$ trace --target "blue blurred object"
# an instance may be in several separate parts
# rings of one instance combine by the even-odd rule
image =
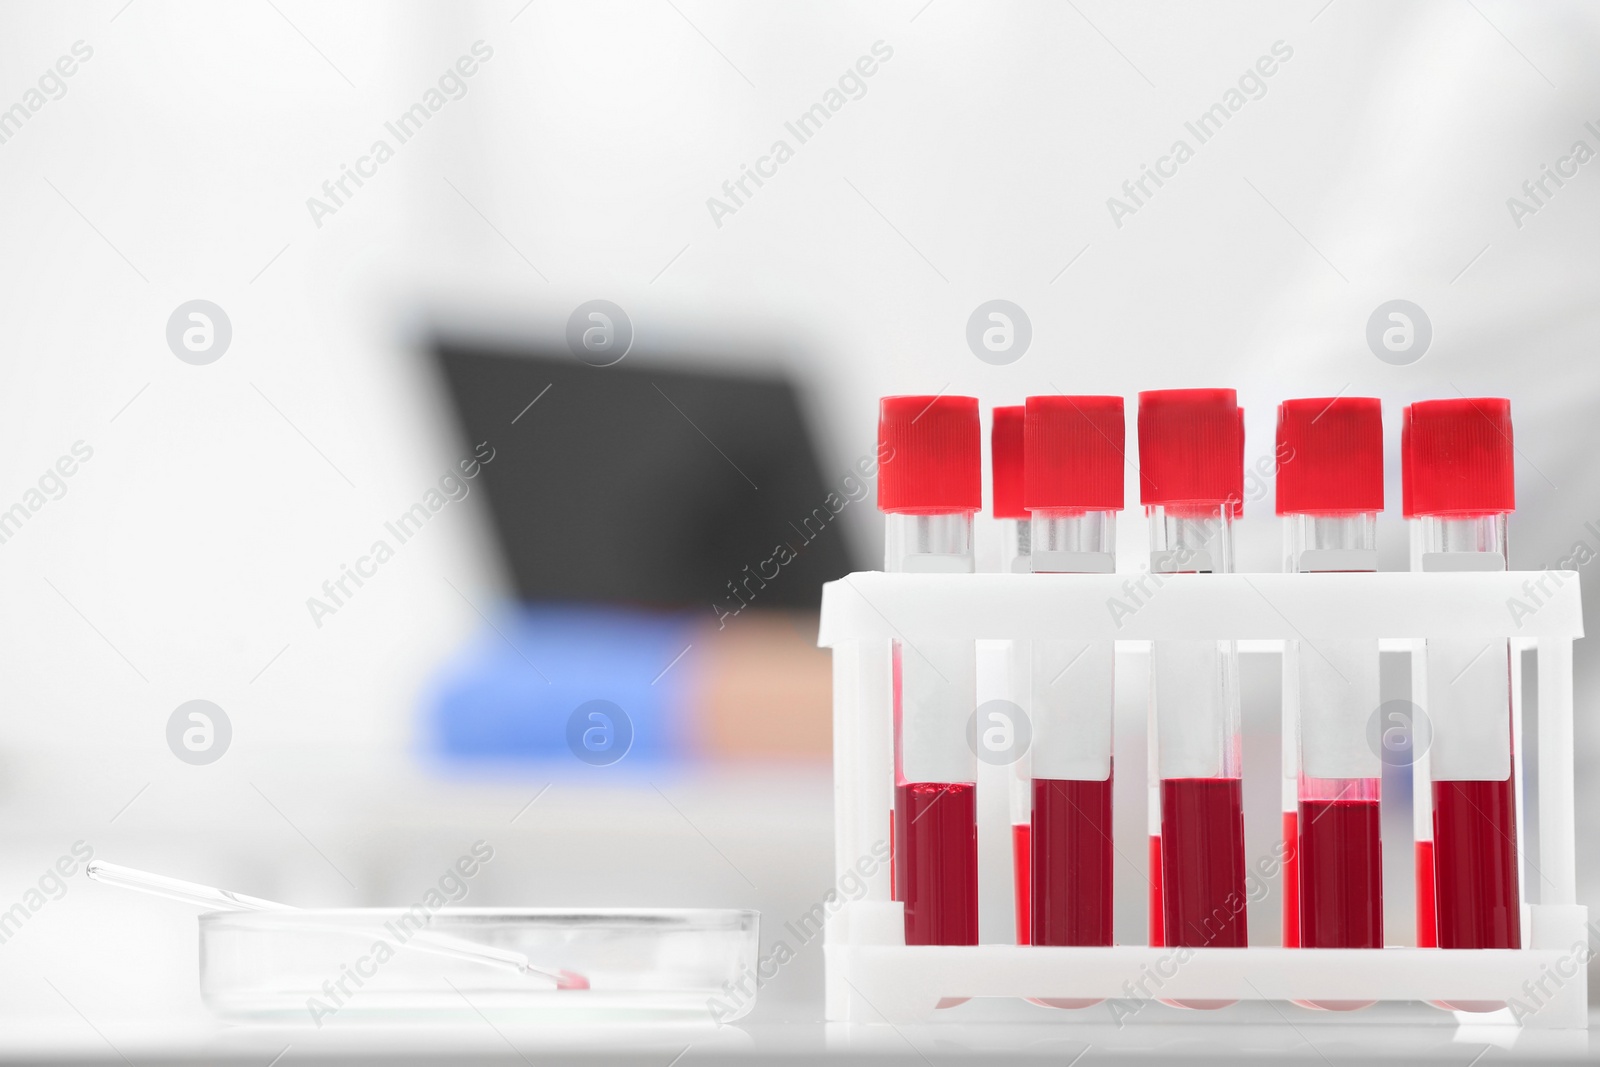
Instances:
[[[607,607],[545,604],[508,607],[444,667],[428,707],[428,744],[435,754],[450,760],[550,762],[610,766],[678,761],[692,755],[694,731],[687,700],[694,656],[689,650],[694,625],[686,615]]]

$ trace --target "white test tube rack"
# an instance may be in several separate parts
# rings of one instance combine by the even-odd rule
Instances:
[[[1520,1023],[1545,1028],[1587,1027],[1587,908],[1576,901],[1573,740],[1572,642],[1583,635],[1579,581],[1575,572],[1556,572],[1541,606],[1517,619],[1508,606],[1528,602],[1524,582],[1545,573],[1212,574],[1169,576],[1135,613],[1113,620],[1108,603],[1126,598],[1127,574],[974,575],[856,573],[824,586],[818,644],[833,651],[836,875],[864,881],[860,898],[844,902],[828,917],[825,936],[826,1016],[831,1021],[903,1023],[934,1018],[941,998],[1126,999],[1130,988],[1148,987],[1155,972],[1161,1000],[1406,1001],[1511,1001],[1533,1008],[1528,983],[1538,990],[1535,1011],[1523,1013]],[[1537,856],[1523,857],[1536,904],[1523,895],[1523,948],[1515,950],[1208,948],[1194,951],[1136,945],[1108,949],[981,944],[976,946],[905,946],[902,905],[892,900],[889,865],[859,862],[881,848],[893,803],[890,640],[916,645],[921,639],[1115,641],[1119,656],[1170,639],[1239,640],[1243,652],[1282,652],[1284,642],[1379,638],[1383,650],[1411,651],[1418,639],[1510,640],[1513,652],[1534,650],[1537,657],[1537,804],[1519,803],[1518,816],[1537,811]],[[1118,842],[1123,855],[1144,855],[1145,841]],[[1524,783],[1524,754],[1517,747],[1518,792]],[[1118,774],[1143,774],[1143,765],[1129,761]],[[1008,827],[979,827],[979,835],[1009,833]],[[1521,687],[1513,686],[1519,723]],[[1061,1011],[1064,1021],[1090,1013]]]

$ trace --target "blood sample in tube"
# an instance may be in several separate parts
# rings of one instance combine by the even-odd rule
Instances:
[[[1162,930],[1164,944],[1197,947],[1237,947],[1248,943],[1248,887],[1245,882],[1245,829],[1240,762],[1237,652],[1232,641],[1156,641],[1152,657],[1160,811]],[[1139,492],[1150,525],[1150,569],[1170,581],[1197,581],[1194,576],[1232,570],[1232,523],[1243,511],[1243,417],[1232,389],[1176,389],[1139,393]],[[1191,1001],[1185,1006],[1216,1006],[1216,1001]]]
[[[1112,763],[1114,646],[1109,642],[1081,644],[1035,640],[1033,647],[1032,720],[1031,943],[1056,946],[1108,946],[1113,944],[1113,772]],[[1115,515],[1124,505],[1125,430],[1124,403],[1120,396],[1049,396],[1028,397],[1025,407],[1024,504],[1031,518],[1032,569],[1036,573],[1113,573],[1115,569]]]
[[[1024,405],[1012,405],[993,408],[990,447],[993,494],[993,514],[1001,534],[1000,572],[1014,574],[1032,572],[1031,525],[1024,504]],[[1013,870],[1013,900],[1016,944],[1030,944],[1031,888],[1031,809],[1030,758],[1023,752],[1011,763],[1008,802],[1012,828]],[[1030,683],[1031,641],[1007,641],[1005,651],[1007,697],[1027,712],[1025,692]]]
[[[1426,644],[1426,710],[1431,720],[1432,742],[1426,766],[1431,780],[1434,917],[1437,946],[1442,949],[1521,948],[1522,936],[1509,645],[1486,654],[1479,642],[1430,639]],[[1406,409],[1403,439],[1406,515],[1417,524],[1413,540],[1413,568],[1427,571],[1507,569],[1506,517],[1514,508],[1514,457],[1509,402],[1500,398],[1462,398],[1419,402]],[[1492,1010],[1498,1003],[1452,1005],[1465,1010]]]
[[[1367,738],[1369,722],[1380,701],[1377,640],[1288,641],[1285,664],[1299,741],[1292,750],[1297,776],[1298,811],[1294,823],[1297,943],[1307,948],[1381,948],[1383,944],[1383,901],[1380,802],[1382,760]],[[1384,498],[1381,404],[1374,398],[1340,396],[1288,400],[1279,406],[1277,434],[1277,512],[1283,518],[1287,570],[1302,574],[1376,571],[1376,529]],[[1345,1010],[1371,1002],[1319,1002],[1308,1006]]]
[[[972,945],[978,941],[978,877],[976,821],[976,757],[965,741],[966,723],[976,705],[975,647],[972,641],[932,639],[905,641],[893,641],[894,790],[891,849],[895,899],[903,905],[906,945]],[[880,407],[879,452],[886,457],[879,474],[879,508],[886,513],[886,572],[971,573],[974,568],[972,517],[981,505],[981,448],[977,401],[973,397],[943,396],[884,397]]]
[[[1157,641],[1152,650],[1152,703],[1155,708],[1157,769],[1160,785],[1160,883],[1163,942],[1169,946],[1240,947],[1248,944],[1240,750],[1241,746],[1236,648],[1231,641]],[[1150,391],[1140,394],[1138,424],[1141,496],[1150,526],[1151,571],[1171,581],[1204,579],[1180,577],[1232,570],[1231,524],[1243,511],[1243,419],[1232,389]],[[1226,1002],[1186,1001],[1181,1007],[1217,1007]]]

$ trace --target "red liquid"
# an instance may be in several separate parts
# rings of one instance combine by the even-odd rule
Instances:
[[[1430,948],[1437,947],[1436,910],[1435,902],[1433,845],[1431,840],[1416,841],[1415,858],[1416,912],[1417,920],[1417,946]]]
[[[1437,781],[1433,782],[1434,855],[1437,945],[1444,949],[1521,948],[1514,778],[1503,781]]]
[[[1112,778],[1101,781],[1035,779],[1033,783],[1032,848],[1032,935],[1034,944],[1060,946],[1112,946],[1113,851],[1112,844]]]
[[[1162,891],[1164,904],[1163,928],[1165,944],[1198,947],[1247,947],[1247,903],[1242,808],[1242,785],[1239,778],[1161,780]]]
[[[1282,942],[1284,947],[1301,947],[1300,886],[1300,848],[1297,812],[1285,811],[1282,816],[1282,828],[1285,850],[1283,868],[1283,917]]]
[[[1383,947],[1382,854],[1379,801],[1373,800],[1302,800],[1300,804],[1301,944],[1309,948],[1379,948]]]
[[[1030,944],[1031,846],[1030,840],[1031,828],[1030,824],[1013,824],[1013,848],[1014,870],[1016,943],[1022,945]]]
[[[1163,877],[1161,855],[1161,839],[1159,835],[1152,835],[1149,839],[1149,891],[1148,938],[1150,947],[1164,947],[1164,909],[1161,889]]]
[[[978,872],[976,819],[976,789],[974,783],[909,783],[903,780],[901,737],[904,694],[902,648],[897,640],[891,646],[895,789],[890,831],[890,858],[892,898],[904,905],[905,939],[906,945],[974,945],[978,943]],[[940,1008],[963,1002],[946,998],[939,1003]]]
[[[974,945],[978,943],[978,866],[974,783],[904,783],[897,785],[894,824],[894,857],[895,897],[905,905],[905,941],[907,945]]]

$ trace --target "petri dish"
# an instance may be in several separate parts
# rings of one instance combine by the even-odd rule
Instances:
[[[513,1021],[731,1021],[753,1007],[758,944],[758,912],[735,909],[598,910],[446,908],[366,908],[209,912],[199,917],[200,990],[209,1010],[236,1021],[300,1023],[321,1027],[336,1019],[438,1022],[490,1014]],[[523,954],[533,967],[581,975],[588,988],[558,989],[552,980],[472,957],[473,945]]]

